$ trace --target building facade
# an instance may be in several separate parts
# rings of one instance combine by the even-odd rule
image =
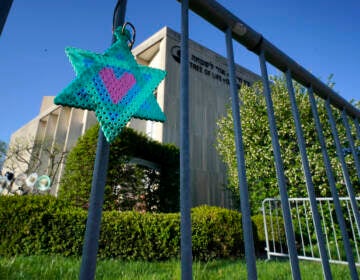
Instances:
[[[216,141],[216,123],[219,118],[225,115],[227,106],[230,102],[229,80],[226,59],[212,51],[190,40],[189,47],[190,74],[189,78],[190,146],[190,167],[191,185],[193,206],[203,204],[229,206],[231,202],[230,194],[225,190],[226,180],[226,170],[218,155],[215,147]],[[162,143],[172,143],[179,146],[180,140],[180,34],[167,27],[165,27],[133,49],[133,53],[139,63],[152,67],[167,70],[167,76],[157,89],[155,94],[158,102],[165,114],[167,119],[165,123],[158,123],[144,120],[132,119],[129,126]],[[11,142],[16,138],[30,132],[35,133],[34,137],[52,137],[53,141],[62,143],[64,149],[70,149],[75,145],[77,138],[83,134],[87,129],[97,121],[94,114],[85,110],[81,110],[57,106],[52,103],[53,97],[45,97],[39,116],[13,134]],[[259,79],[259,76],[237,64],[236,75],[238,85],[244,83],[248,85]],[[55,195],[58,187],[54,185],[52,191]],[[62,175],[64,165],[60,171]]]
[[[12,134],[9,145],[10,149],[16,145],[20,146],[20,150],[24,159],[22,162],[7,158],[4,163],[3,171],[12,171],[16,175],[25,172],[28,168],[27,164],[33,162],[35,156],[41,159],[41,163],[36,171],[40,175],[50,173],[50,155],[40,150],[36,151],[34,147],[30,152],[25,151],[29,145],[28,143],[34,143],[38,141],[46,142],[49,148],[56,149],[65,153],[71,150],[80,136],[84,134],[86,130],[97,123],[95,115],[89,111],[55,105],[53,101],[55,96],[44,96],[41,105],[39,115],[18,130]],[[52,188],[50,192],[55,195],[57,194],[60,179],[64,169],[65,162],[61,162],[58,168],[57,174],[53,180]],[[34,154],[39,153],[38,156]]]

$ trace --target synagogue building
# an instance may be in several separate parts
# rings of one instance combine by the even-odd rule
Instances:
[[[190,71],[189,80],[190,144],[190,169],[192,198],[193,206],[204,204],[223,206],[229,206],[231,201],[229,192],[225,190],[226,180],[226,169],[216,151],[216,123],[219,118],[225,115],[227,106],[230,102],[230,95],[228,71],[226,58],[193,41],[189,41],[189,52]],[[133,49],[133,53],[139,63],[152,67],[167,70],[167,77],[161,82],[155,93],[158,102],[166,116],[166,123],[160,123],[136,119],[132,119],[128,126],[137,130],[160,142],[180,145],[180,34],[165,26],[159,31]],[[44,96],[39,115],[15,132],[11,136],[10,146],[17,138],[26,137],[33,139],[50,139],[54,144],[59,145],[64,151],[68,151],[75,145],[77,140],[86,130],[97,122],[95,115],[90,111],[58,106],[53,103],[54,96]],[[236,64],[236,78],[239,88],[241,84],[250,85],[261,77],[254,73]],[[58,176],[52,186],[51,193],[56,195],[59,186],[58,182],[64,170],[64,165],[60,165]],[[46,173],[46,163],[38,173]],[[15,172],[20,172],[21,163],[18,168]],[[7,167],[7,162],[4,163],[4,171]]]

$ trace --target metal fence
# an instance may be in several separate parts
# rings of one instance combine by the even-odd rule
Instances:
[[[310,208],[310,202],[308,198],[289,198],[290,208],[295,236],[296,246],[299,259],[321,261],[318,246],[314,230],[314,225]],[[288,257],[288,249],[285,240],[283,218],[280,199],[274,198],[268,198],[263,201],[262,206],[266,247],[267,258],[276,257]],[[339,224],[336,219],[333,198],[316,198],[317,204],[317,208],[320,209],[320,218],[323,232],[325,236],[325,242],[330,264],[331,263],[348,264],[343,245],[343,239],[340,230]],[[352,251],[355,256],[356,265],[360,267],[360,232],[356,225],[355,217],[351,208],[349,197],[341,197],[339,198],[344,217]],[[360,202],[360,196],[355,199]]]
[[[192,273],[190,200],[189,145],[189,72],[188,31],[188,13],[190,9],[219,29],[224,32],[224,42],[227,50],[230,86],[234,124],[236,149],[238,167],[241,211],[244,236],[245,256],[247,265],[248,279],[257,279],[256,262],[250,214],[249,196],[246,176],[244,152],[242,138],[241,118],[235,73],[233,46],[234,41],[243,45],[250,51],[258,55],[260,65],[267,110],[281,204],[281,210],[283,215],[286,241],[293,279],[301,279],[299,264],[299,258],[297,250],[282,158],[278,136],[267,69],[267,61],[285,74],[293,118],[295,123],[298,146],[300,153],[308,195],[309,207],[313,219],[319,254],[325,279],[332,279],[326,243],[326,236],[323,231],[307,154],[304,135],[301,124],[292,81],[295,80],[307,88],[319,142],[321,146],[329,187],[331,192],[336,216],[339,226],[352,279],[358,279],[355,263],[345,220],[336,185],[335,177],[331,165],[314,95],[320,97],[325,100],[327,114],[341,167],[349,199],[349,204],[353,213],[356,226],[360,230],[360,216],[353,187],[345,160],[333,114],[333,109],[341,112],[344,126],[346,130],[347,138],[354,160],[358,177],[360,177],[360,164],[351,130],[355,127],[357,140],[360,140],[360,130],[359,125],[360,113],[357,109],[267,40],[259,33],[254,30],[214,0],[182,0],[181,11],[182,26],[181,31],[181,94],[180,101],[181,105],[180,146],[180,197],[181,219],[181,259],[182,279],[192,279]]]

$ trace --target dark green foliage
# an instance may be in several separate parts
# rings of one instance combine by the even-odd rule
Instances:
[[[120,136],[111,144],[110,149],[109,167],[105,191],[104,210],[130,210],[164,212],[176,212],[179,208],[179,150],[173,145],[164,145],[150,139],[128,128],[124,128]],[[62,179],[59,192],[59,197],[69,201],[76,206],[87,208],[89,199],[99,126],[97,125],[87,131],[85,135],[79,139],[77,145],[72,149],[67,158],[65,173]],[[134,158],[139,158],[155,164],[155,169],[149,167],[131,163]]]
[[[193,255],[202,260],[212,259],[217,257],[226,258],[239,256],[244,253],[243,247],[241,214],[233,210],[208,206],[201,206],[192,209],[192,229]]]
[[[92,128],[87,131],[85,135],[78,140],[78,144],[74,147],[68,155],[66,161],[65,172],[62,178],[58,194],[59,198],[67,200],[74,204],[75,206],[86,207],[87,205],[90,193],[93,170],[95,159],[95,154],[97,143],[98,128]],[[105,210],[108,207],[109,199],[105,199],[104,205]]]
[[[4,141],[0,140],[0,176],[1,174],[2,167],[6,157],[7,148],[7,144]]]
[[[7,254],[13,255],[18,253],[30,255],[36,252],[37,254],[50,253],[62,253],[69,255],[76,253],[80,253],[81,239],[84,233],[86,217],[86,212],[73,208],[69,208],[66,203],[51,196],[34,196],[6,197],[2,196],[0,200],[0,221],[1,225],[0,230],[0,255]],[[72,230],[77,227],[76,231]],[[78,247],[77,251],[73,250]]]
[[[266,241],[264,223],[264,218],[262,214],[258,214],[253,216],[252,215],[252,220],[254,224],[255,224],[257,229],[258,241],[261,243],[265,243]],[[276,242],[282,242],[284,243],[286,239],[284,227],[284,222],[282,217],[278,216],[276,217],[272,217],[274,221],[273,222],[277,221],[275,222],[282,226],[279,227],[280,233],[278,233],[274,236],[269,236],[269,240],[273,240]],[[271,220],[270,216],[266,216],[267,229],[269,233],[270,231],[271,233]]]
[[[241,104],[241,117],[246,165],[246,169],[252,212],[257,213],[261,207],[261,202],[268,197],[278,197],[279,193],[275,168],[266,104],[261,83],[259,82],[250,87],[243,86],[239,93]],[[298,147],[294,121],[291,111],[291,107],[284,77],[272,77],[271,91],[281,152],[289,197],[308,197],[307,193],[300,153]],[[305,139],[308,158],[313,181],[315,188],[316,196],[321,197],[331,196],[319,141],[314,122],[308,95],[306,91],[301,85],[294,83],[295,94]],[[232,111],[229,108],[225,117],[218,121],[217,148],[223,160],[227,166],[228,178],[228,187],[234,195],[234,202],[238,204],[239,198],[237,167],[234,138]],[[333,138],[323,100],[317,98],[319,116],[321,121],[329,155],[335,176],[340,196],[346,196],[347,194],[341,170],[341,166],[336,154]],[[333,108],[333,113],[343,148],[349,146],[339,110]],[[347,155],[346,159],[354,188],[359,191],[360,184],[355,171],[353,155]],[[354,126],[350,120],[353,132],[355,138]]]
[[[21,197],[0,197],[0,255],[20,255],[57,254],[68,256],[80,256],[85,228],[87,212],[79,207],[70,206],[62,200],[49,196],[23,196]],[[133,211],[104,211],[102,221],[98,255],[102,258],[120,258],[126,260],[163,260],[179,257],[180,245],[180,215],[176,213],[141,213]],[[202,206],[192,209],[193,254],[194,258],[200,260],[207,260],[217,258],[232,258],[244,255],[241,222],[241,216],[238,212],[217,207]],[[255,218],[254,223],[255,240],[257,240],[256,236],[262,234],[256,232],[263,228],[261,220]],[[257,251],[263,250],[263,242],[256,242]]]
[[[179,253],[180,236],[179,235],[180,227],[178,214],[158,214],[152,213],[144,214],[132,211],[120,213],[115,211],[105,212],[102,225],[100,241],[99,255],[104,258],[109,257],[118,257],[129,260],[162,260],[177,257]]]

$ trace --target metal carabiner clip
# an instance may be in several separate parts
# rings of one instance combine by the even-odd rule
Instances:
[[[125,22],[122,28],[122,29],[121,33],[127,36],[128,36],[129,41],[128,45],[131,50],[133,46],[135,41],[136,31],[134,25],[129,22]],[[132,32],[125,28],[128,26],[131,28]]]

